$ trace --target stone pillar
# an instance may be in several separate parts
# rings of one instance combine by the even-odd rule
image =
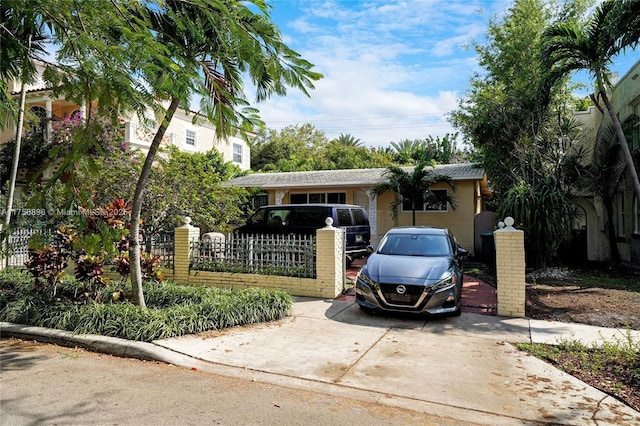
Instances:
[[[501,229],[494,232],[494,236],[496,252],[497,297],[498,313],[499,316],[520,317],[525,317],[525,263],[524,240],[524,231],[513,228],[514,220],[510,216],[504,219],[504,225],[500,223]]]
[[[377,197],[371,193],[371,188],[366,188],[365,192],[367,195],[369,200],[368,209],[368,215],[370,227],[371,240],[370,243],[375,247],[379,241],[378,233],[377,220]]]
[[[343,229],[333,227],[331,218],[326,219],[327,226],[316,231],[316,263],[317,281],[323,298],[334,298],[341,294],[344,288],[344,280],[345,278],[344,265],[345,260],[344,255],[345,233]]]
[[[282,205],[283,203],[284,197],[286,196],[287,192],[287,190],[276,190],[275,195],[275,204],[278,205]]]
[[[189,269],[191,254],[190,242],[195,241],[199,241],[200,229],[190,225],[191,221],[191,217],[184,217],[184,225],[174,229],[174,278],[177,283],[189,283]]]

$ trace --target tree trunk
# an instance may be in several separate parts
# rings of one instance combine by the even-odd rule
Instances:
[[[10,225],[12,209],[18,170],[24,119],[24,113],[26,101],[26,84],[22,80],[21,85],[20,107],[19,107],[15,146],[11,172],[8,196],[3,230],[7,231]],[[7,266],[9,266],[9,239],[7,234],[5,249]],[[31,42],[31,35],[28,38],[28,51],[30,50]]]
[[[624,156],[627,170],[631,178],[636,198],[640,201],[640,183],[633,159],[620,122],[613,106],[606,93],[600,77],[598,75],[598,88],[614,125],[615,130],[618,141],[622,149]]]
[[[619,262],[621,260],[619,251],[617,245],[617,238],[613,216],[613,204],[612,200],[608,200],[603,202],[606,210],[607,220],[607,232],[610,248],[611,259],[615,262]]]
[[[139,239],[140,227],[140,220],[144,189],[147,183],[148,179],[157,151],[175,112],[177,110],[179,103],[178,99],[173,98],[162,122],[155,135],[148,152],[139,178],[137,182],[132,203],[130,232],[129,241],[130,278],[133,294],[133,300],[136,305],[146,309],[142,284],[142,276],[140,260],[140,243]]]

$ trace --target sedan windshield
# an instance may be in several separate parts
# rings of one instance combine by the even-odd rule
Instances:
[[[378,253],[387,255],[410,256],[451,256],[451,249],[447,237],[443,235],[392,234],[387,236],[378,249]]]

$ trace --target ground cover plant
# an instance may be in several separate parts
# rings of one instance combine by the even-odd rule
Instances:
[[[120,283],[107,284],[95,299],[81,298],[79,294],[85,286],[71,277],[63,278],[58,285],[55,294],[36,285],[35,280],[29,273],[16,269],[0,270],[0,321],[59,329],[82,334],[95,334],[148,342],[154,340],[254,323],[272,321],[283,318],[292,312],[293,298],[284,291],[253,288],[238,290],[203,287],[182,286],[171,282],[145,282],[145,294],[147,298],[147,309],[143,309],[131,303],[131,286]]]

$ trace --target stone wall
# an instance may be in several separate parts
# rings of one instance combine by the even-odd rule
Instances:
[[[524,231],[513,228],[514,219],[507,217],[504,222],[499,225],[500,229],[494,232],[496,255],[497,296],[498,316],[525,317],[525,311],[526,288],[525,273]]]
[[[178,283],[188,285],[214,286],[224,288],[240,288],[256,287],[278,289],[284,290],[295,296],[301,296],[325,298],[335,298],[343,291],[345,278],[344,263],[344,231],[330,225],[317,231],[316,246],[316,279],[268,275],[221,272],[198,271],[189,269],[190,257],[190,243],[199,239],[200,229],[187,224],[175,229],[175,246],[173,279]]]

